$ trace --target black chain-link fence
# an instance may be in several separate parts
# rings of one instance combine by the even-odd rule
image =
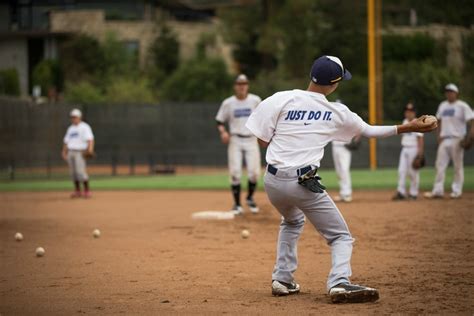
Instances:
[[[149,105],[95,105],[81,106],[85,120],[90,124],[95,135],[97,158],[91,161],[92,165],[102,167],[106,174],[114,173],[118,166],[127,166],[132,174],[137,166],[146,166],[147,170],[152,171],[158,166],[167,167],[178,166],[225,167],[227,160],[225,146],[220,143],[214,118],[220,104],[198,103],[175,104],[165,103]],[[7,99],[0,99],[0,178],[13,178],[23,170],[23,177],[44,176],[52,176],[60,166],[63,174],[67,173],[60,155],[63,137],[69,124],[68,113],[74,106],[63,104],[43,104],[39,105]],[[377,154],[379,167],[397,167],[400,148],[400,137],[393,137],[378,141]],[[356,168],[367,168],[369,161],[368,141],[364,140],[359,150],[354,153],[352,166]],[[428,165],[433,165],[436,154],[436,144],[434,134],[426,134],[425,146]],[[330,145],[321,164],[323,168],[333,168]],[[474,156],[467,151],[465,159],[466,165],[474,165]]]

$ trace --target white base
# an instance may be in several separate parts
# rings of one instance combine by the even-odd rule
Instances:
[[[192,214],[192,218],[195,219],[216,220],[229,220],[234,219],[235,216],[233,212],[229,211],[202,211],[200,212],[196,212]]]

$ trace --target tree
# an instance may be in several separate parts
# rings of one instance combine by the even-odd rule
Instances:
[[[100,44],[96,39],[86,35],[79,35],[73,37],[66,41],[61,45],[60,52],[62,68],[66,70],[64,74],[65,81],[70,82],[88,81],[97,84],[101,84],[101,76],[105,69],[105,65],[104,54]]]
[[[179,65],[179,51],[180,47],[179,42],[175,33],[171,31],[171,29],[165,25],[163,25],[159,35],[154,41],[150,48],[150,53],[156,68],[166,75],[170,75]]]
[[[185,101],[189,102],[208,101],[220,101],[231,93],[230,89],[232,85],[232,80],[227,72],[226,66],[223,60],[214,58],[194,58],[181,65],[168,79],[164,84],[161,93],[162,99],[172,101]]]

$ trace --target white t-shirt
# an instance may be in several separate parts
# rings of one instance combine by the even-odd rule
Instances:
[[[69,150],[86,150],[88,146],[88,141],[95,139],[91,129],[91,128],[86,122],[81,122],[77,125],[71,125],[67,130],[66,134],[64,138],[64,142]]]
[[[466,123],[474,118],[474,114],[470,106],[465,102],[461,100],[457,100],[451,104],[446,100],[440,103],[436,116],[441,122],[441,130],[440,137],[456,137],[463,138],[466,134]]]
[[[264,141],[270,143],[267,149],[266,158],[267,163],[273,165],[279,169],[299,168],[310,165],[319,166],[324,154],[324,147],[330,142],[334,140],[338,141],[349,142],[353,137],[361,134],[367,124],[356,114],[352,112],[343,104],[334,102],[329,102],[324,95],[317,93],[301,90],[291,90],[277,93],[263,101],[251,115],[246,125],[255,136]]]
[[[248,94],[244,100],[239,100],[236,96],[232,96],[228,98],[223,101],[216,116],[216,120],[220,122],[229,124],[229,131],[231,135],[251,136],[250,132],[245,126],[248,118],[258,105],[261,101],[261,98],[256,95],[252,94]]]
[[[423,137],[423,133],[416,132],[412,132],[410,133],[406,133],[402,134],[401,141],[401,145],[404,147],[417,147],[418,145],[418,139],[419,137]],[[403,119],[403,124],[405,124],[409,122],[407,119]]]

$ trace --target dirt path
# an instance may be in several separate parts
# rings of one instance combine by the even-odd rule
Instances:
[[[329,248],[310,225],[306,227],[299,244],[300,265],[296,277],[302,288],[302,294],[289,297],[275,298],[270,295],[270,281],[274,258],[279,218],[261,191],[257,197],[263,210],[256,217],[249,214],[233,221],[217,222],[191,220],[194,211],[227,209],[230,201],[228,192],[198,191],[150,191],[146,192],[97,192],[92,200],[70,200],[65,193],[0,193],[0,314],[128,314],[184,313],[279,314],[317,314],[458,313],[470,315],[474,312],[474,243],[473,228],[474,192],[465,194],[462,200],[390,202],[391,191],[356,192],[354,203],[341,205],[341,209],[356,240],[353,257],[353,282],[380,288],[381,300],[374,304],[331,305],[325,294],[326,277],[330,267]],[[39,245],[47,250],[44,258],[36,258],[33,251]],[[21,231],[25,238],[23,242],[14,242],[15,231]],[[240,231],[245,228],[251,231],[250,239],[241,239]],[[92,238],[94,227],[102,231],[101,239]]]

